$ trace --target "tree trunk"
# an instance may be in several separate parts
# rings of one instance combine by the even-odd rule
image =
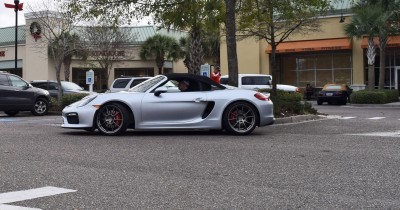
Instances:
[[[201,38],[200,31],[196,29],[194,29],[194,30],[190,32],[191,39],[190,46],[190,50],[189,54],[190,58],[190,63],[189,73],[200,75],[200,67],[203,63],[203,51],[201,43]]]
[[[384,89],[385,81],[385,63],[386,51],[386,47],[388,39],[388,37],[386,36],[384,37],[380,37],[379,40],[380,56],[380,60],[379,77],[379,89]]]
[[[70,60],[64,60],[64,67],[65,81],[69,81],[70,71],[70,66],[72,61]]]
[[[368,44],[367,52],[368,66],[368,89],[370,90],[374,90],[375,88],[375,68],[374,70],[375,58],[376,54],[375,49],[376,49],[374,44],[373,37],[374,36],[370,36]]]
[[[55,64],[56,75],[56,79],[58,84],[58,95],[57,100],[59,105],[60,104],[61,106],[63,90],[61,84],[61,74],[62,60],[58,59],[59,58],[54,58]]]
[[[225,0],[226,10],[226,18],[225,22],[226,32],[226,43],[227,47],[228,65],[229,85],[238,87],[238,61],[237,56],[236,35],[236,19],[235,14],[236,4],[236,0]]]

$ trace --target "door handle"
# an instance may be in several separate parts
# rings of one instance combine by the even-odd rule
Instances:
[[[192,100],[195,102],[200,102],[205,100],[202,98],[196,98]]]

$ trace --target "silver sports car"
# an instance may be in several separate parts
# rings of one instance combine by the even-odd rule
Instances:
[[[63,121],[62,128],[84,129],[91,132],[97,129],[105,135],[119,135],[124,133],[128,128],[138,130],[169,130],[173,129],[180,130],[188,129],[225,130],[231,134],[240,135],[250,134],[258,126],[265,126],[273,124],[275,119],[273,115],[273,104],[269,97],[256,91],[225,87],[204,76],[189,74],[176,74],[159,75],[145,81],[127,91],[90,95],[64,109],[62,113]],[[185,90],[180,86],[187,86]]]

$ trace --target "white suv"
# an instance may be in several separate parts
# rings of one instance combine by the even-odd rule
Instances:
[[[238,88],[249,89],[253,90],[264,89],[271,89],[272,87],[272,77],[271,75],[261,74],[239,74],[238,77]],[[277,84],[277,89],[289,92],[299,92],[300,94],[300,88],[294,86],[281,84]],[[221,76],[220,83],[223,84],[227,85],[228,83],[228,75],[223,75],[225,76]]]
[[[126,91],[140,83],[152,77],[121,77],[123,78],[118,78],[114,80],[108,92],[113,92]]]

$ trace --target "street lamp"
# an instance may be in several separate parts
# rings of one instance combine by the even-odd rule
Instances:
[[[19,3],[19,0],[14,0],[14,4],[15,5],[11,4],[4,3],[6,8],[13,8],[15,12],[16,16],[15,29],[15,72],[13,73],[16,73],[17,67],[17,57],[18,33],[18,11],[22,11],[23,3]]]

